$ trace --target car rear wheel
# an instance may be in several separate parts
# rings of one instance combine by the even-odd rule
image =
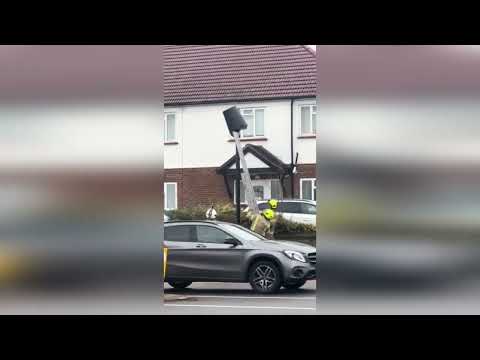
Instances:
[[[193,282],[183,281],[169,281],[168,284],[174,288],[177,289],[184,289],[191,285],[192,283]]]
[[[286,283],[282,286],[286,289],[291,290],[295,290],[301,288],[304,284],[305,286],[306,280],[301,280],[296,282],[290,283]]]
[[[267,294],[277,293],[281,286],[281,275],[279,270],[275,263],[268,261],[259,261],[250,266],[249,277],[249,282],[253,290],[258,293]]]

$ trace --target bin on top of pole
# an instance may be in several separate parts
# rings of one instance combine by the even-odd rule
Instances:
[[[248,129],[247,128],[247,124],[237,107],[234,106],[224,111],[223,113],[231,136],[233,136],[233,132],[237,132],[238,133],[242,130]]]
[[[236,219],[238,224],[240,224],[240,177],[242,178],[245,190],[245,197],[249,207],[254,213],[259,213],[258,207],[255,198],[253,188],[246,161],[244,156],[243,149],[240,142],[240,131],[247,128],[247,124],[239,110],[235,106],[228,109],[223,112],[230,134],[234,137],[236,149],[236,154],[237,158],[236,163],[236,169],[237,171],[235,180],[236,182]],[[240,162],[244,171],[240,171]]]

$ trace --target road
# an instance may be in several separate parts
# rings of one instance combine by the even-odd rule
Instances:
[[[293,291],[281,289],[279,293],[274,295],[259,295],[252,292],[249,284],[219,283],[193,283],[190,288],[183,290],[175,290],[165,283],[164,294],[177,295],[182,299],[164,302],[164,314],[206,314],[210,315],[225,314],[262,314],[266,315],[275,314],[295,315],[310,314],[315,314],[316,304],[316,281],[309,281],[301,289]]]

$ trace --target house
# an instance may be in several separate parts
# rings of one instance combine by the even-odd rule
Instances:
[[[192,46],[166,46],[164,50],[164,103],[165,107],[164,152],[164,197],[165,209],[197,205],[235,201],[235,145],[227,129],[222,112],[232,106],[238,106],[249,126],[240,134],[257,199],[278,198],[302,198],[315,199],[316,126],[316,59],[314,51],[303,45],[196,45]],[[241,200],[244,201],[243,185],[241,191]]]

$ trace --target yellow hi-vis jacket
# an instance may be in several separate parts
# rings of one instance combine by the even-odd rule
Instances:
[[[278,218],[276,212],[273,213],[275,213],[274,218],[270,220],[270,230],[272,235],[272,239],[275,232],[275,228],[276,228]]]
[[[271,224],[262,214],[255,215],[253,212],[249,212],[246,216],[250,219],[252,223],[250,229],[260,235],[269,239],[273,239],[273,234]]]
[[[163,256],[164,254],[163,261],[163,270],[164,280],[166,276],[167,265],[168,249],[169,248],[165,248],[167,247],[163,248]]]

